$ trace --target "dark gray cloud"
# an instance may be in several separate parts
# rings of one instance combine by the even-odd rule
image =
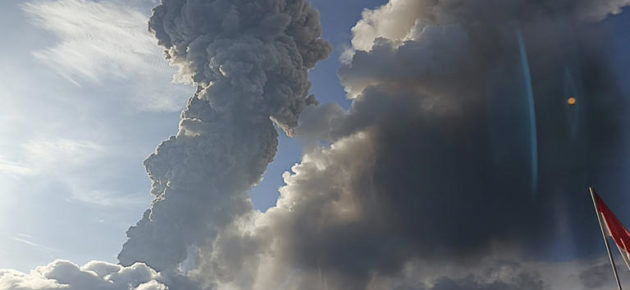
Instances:
[[[610,280],[612,274],[611,272],[611,268],[610,264],[602,264],[598,265],[595,265],[579,274],[579,277],[583,284],[590,289],[597,289],[603,286],[606,281]]]
[[[605,54],[608,35],[604,27],[591,21],[604,17],[609,12],[588,16],[581,7],[610,7],[610,3],[547,1],[536,2],[514,1],[503,5],[490,1],[425,1],[427,6],[417,10],[416,21],[404,21],[396,28],[396,10],[403,18],[411,13],[407,9],[419,3],[411,1],[393,1],[382,9],[392,12],[386,20],[378,12],[364,14],[364,25],[355,27],[356,48],[338,74],[354,101],[349,113],[330,105],[308,110],[297,134],[311,137],[317,135],[333,144],[330,149],[309,153],[286,181],[278,207],[269,210],[262,219],[271,229],[283,262],[305,272],[297,288],[316,289],[324,284],[333,289],[364,289],[373,286],[374,275],[395,275],[414,259],[474,266],[476,260],[489,255],[503,255],[518,247],[523,259],[548,260],[555,256],[588,257],[601,246],[586,187],[593,184],[604,188],[610,201],[619,200],[623,191],[619,160],[625,156],[623,137],[626,102],[611,74],[610,62]],[[523,31],[531,73],[536,113],[539,160],[539,185],[532,191],[531,147],[526,90],[516,33],[519,29]],[[445,279],[435,289],[542,289],[542,284],[536,287],[501,284],[477,284],[472,280]],[[572,107],[567,104],[568,97],[575,97],[579,103]],[[367,46],[363,40],[371,38],[375,44]]]
[[[485,270],[482,274],[477,276],[471,275],[461,278],[455,278],[444,277],[440,278],[430,287],[423,287],[419,285],[410,287],[406,286],[397,287],[396,290],[410,289],[431,290],[503,290],[507,289],[518,290],[540,290],[545,289],[544,283],[536,272],[533,272],[523,269],[522,265],[508,262],[498,262]]]

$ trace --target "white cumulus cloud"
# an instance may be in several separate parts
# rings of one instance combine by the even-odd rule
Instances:
[[[9,290],[40,290],[57,289],[80,290],[163,290],[169,289],[162,282],[162,277],[155,271],[144,264],[138,263],[127,267],[100,261],[92,261],[81,267],[68,261],[62,260],[56,260],[48,265],[38,267],[29,273],[24,273],[12,270],[0,270],[0,289]]]

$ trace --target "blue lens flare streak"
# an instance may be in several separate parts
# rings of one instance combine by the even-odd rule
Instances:
[[[525,43],[520,29],[517,29],[516,34],[518,42],[520,53],[521,64],[523,76],[525,83],[527,99],[528,99],[529,113],[530,141],[531,177],[532,193],[535,194],[537,190],[538,182],[538,152],[537,129],[536,119],[535,104],[530,70]]]

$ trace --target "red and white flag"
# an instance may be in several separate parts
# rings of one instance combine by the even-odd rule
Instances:
[[[613,239],[625,262],[630,270],[630,233],[602,200],[594,190],[593,194],[602,229],[605,235]]]

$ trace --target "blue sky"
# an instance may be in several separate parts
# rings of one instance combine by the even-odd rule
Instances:
[[[163,60],[150,35],[144,31],[147,11],[137,12],[132,16],[117,13],[114,7],[47,6],[43,5],[28,6],[22,1],[2,1],[0,5],[2,30],[7,40],[0,57],[1,113],[0,136],[0,193],[2,197],[0,220],[0,266],[26,270],[53,258],[76,258],[83,262],[96,255],[112,262],[124,238],[125,229],[137,219],[150,202],[148,191],[150,183],[142,166],[142,160],[166,137],[175,133],[181,108],[192,91],[190,87],[170,84],[173,71]],[[118,17],[127,17],[136,22],[123,23],[130,31],[118,30],[110,24]],[[115,42],[108,38],[122,40],[120,47],[86,46],[90,41],[98,41],[101,45]],[[126,49],[134,49],[133,53],[117,56],[111,54]],[[96,22],[94,17],[102,17],[110,21]],[[97,23],[89,28],[88,22]]]

